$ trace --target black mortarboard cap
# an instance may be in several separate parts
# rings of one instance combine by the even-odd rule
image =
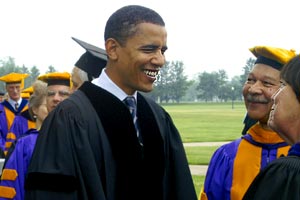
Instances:
[[[95,46],[88,43],[72,37],[73,40],[77,42],[80,46],[84,48],[86,51],[79,59],[75,64],[75,66],[81,69],[86,72],[87,72],[87,74],[94,77],[98,77],[100,74],[102,70],[106,65],[107,61],[107,55],[105,50]]]

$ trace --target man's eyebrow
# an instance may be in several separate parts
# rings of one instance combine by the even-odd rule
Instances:
[[[159,47],[159,45],[156,45],[150,44],[148,45],[144,45],[139,48],[140,49],[158,49]],[[162,46],[162,48],[161,49],[165,51],[166,50],[169,48],[166,46]]]
[[[148,45],[144,45],[139,48],[141,49],[155,49],[159,47],[158,45],[154,45],[150,44]]]

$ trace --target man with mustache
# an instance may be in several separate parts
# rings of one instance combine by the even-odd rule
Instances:
[[[248,116],[252,119],[259,121],[248,129],[246,134],[240,138],[230,143],[224,145],[218,148],[211,159],[207,173],[203,189],[200,195],[200,199],[218,199],[227,200],[225,199],[237,200],[241,199],[249,186],[260,170],[264,168],[271,161],[283,155],[286,155],[290,147],[287,143],[268,127],[267,123],[272,104],[271,97],[280,86],[280,70],[285,63],[295,56],[294,50],[288,50],[266,46],[256,46],[249,49],[257,59],[251,72],[250,72],[243,88],[243,94]]]

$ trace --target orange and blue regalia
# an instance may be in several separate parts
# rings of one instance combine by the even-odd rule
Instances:
[[[34,122],[26,118],[22,115],[24,111],[28,110],[28,100],[20,98],[18,101],[10,99],[10,97],[1,103],[0,110],[0,127],[1,131],[0,140],[0,148],[6,153],[10,147],[13,141],[14,141],[20,136],[25,133],[28,129],[36,127]],[[19,87],[22,88],[24,84],[24,79],[29,75],[25,74],[11,73],[1,77],[0,76],[0,80],[5,82],[6,85],[11,84],[19,84]],[[14,106],[11,103],[13,101],[18,105]]]
[[[250,128],[247,133],[239,139],[224,145],[219,148],[213,155],[209,165],[205,180],[204,187],[201,192],[200,197],[201,200],[209,199],[210,200],[241,200],[246,191],[258,173],[272,161],[282,156],[286,156],[290,147],[286,142],[277,135],[274,131],[263,129],[259,123],[257,123]]]

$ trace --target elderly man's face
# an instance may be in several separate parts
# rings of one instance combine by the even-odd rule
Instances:
[[[6,90],[8,94],[9,98],[10,98],[15,101],[18,101],[20,99],[21,95],[21,83],[9,83],[7,84],[6,85]]]
[[[280,86],[280,72],[277,70],[267,65],[263,64],[255,64],[251,72],[249,73],[248,78],[243,88],[243,93],[244,99],[248,114],[252,119],[258,120],[262,123],[266,124],[268,119],[272,104],[271,97],[274,93]]]
[[[71,92],[70,88],[69,86],[61,85],[51,85],[47,87],[47,108],[49,112],[53,110],[57,105],[65,99],[68,98]]]

